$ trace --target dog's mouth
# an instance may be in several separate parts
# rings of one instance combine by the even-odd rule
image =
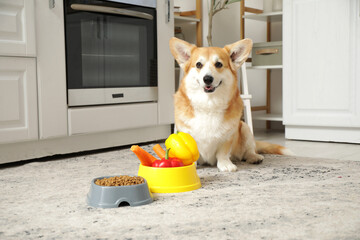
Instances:
[[[222,80],[217,86],[210,85],[206,85],[204,88],[204,92],[208,93],[212,93],[213,92],[222,84]]]
[[[215,87],[210,85],[211,86],[205,86],[204,89],[205,92],[208,93],[214,92],[216,88]]]

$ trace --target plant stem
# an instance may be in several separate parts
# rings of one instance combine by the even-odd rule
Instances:
[[[236,0],[232,1],[226,0],[220,0],[218,1],[214,0],[210,0],[210,6],[208,16],[209,16],[208,25],[208,33],[207,38],[208,44],[209,46],[213,46],[212,41],[212,26],[213,16],[220,11],[227,8],[227,5],[237,2],[239,2],[242,0]],[[216,1],[216,6],[215,4]]]
[[[214,7],[214,1],[212,0],[210,1],[211,3],[209,11],[208,29],[208,33],[207,37],[208,45],[211,46],[212,46],[212,23]]]

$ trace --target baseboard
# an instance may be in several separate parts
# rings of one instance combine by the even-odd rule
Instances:
[[[315,126],[317,127],[305,126],[290,126],[288,124],[285,128],[285,139],[302,140],[320,141],[329,142],[335,142],[356,143],[360,143],[360,128],[349,128],[327,127],[321,127]]]
[[[101,133],[76,135],[67,137],[33,141],[0,145],[0,164],[37,158],[56,155],[57,154],[64,154],[92,150],[107,148],[157,140],[166,139],[172,131],[170,125],[163,125],[161,126],[157,126],[142,128],[117,131]]]

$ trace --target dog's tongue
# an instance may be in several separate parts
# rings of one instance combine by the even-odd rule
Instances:
[[[216,89],[214,87],[210,85],[211,86],[206,86],[205,85],[204,90],[206,93],[210,93],[214,91]]]

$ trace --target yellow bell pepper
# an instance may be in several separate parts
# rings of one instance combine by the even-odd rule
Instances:
[[[190,165],[194,162],[197,161],[200,155],[197,146],[196,142],[189,133],[179,132],[177,133],[172,134],[166,139],[165,144],[167,149],[171,149],[169,152],[169,156],[177,158],[181,160],[184,164],[185,165]]]

